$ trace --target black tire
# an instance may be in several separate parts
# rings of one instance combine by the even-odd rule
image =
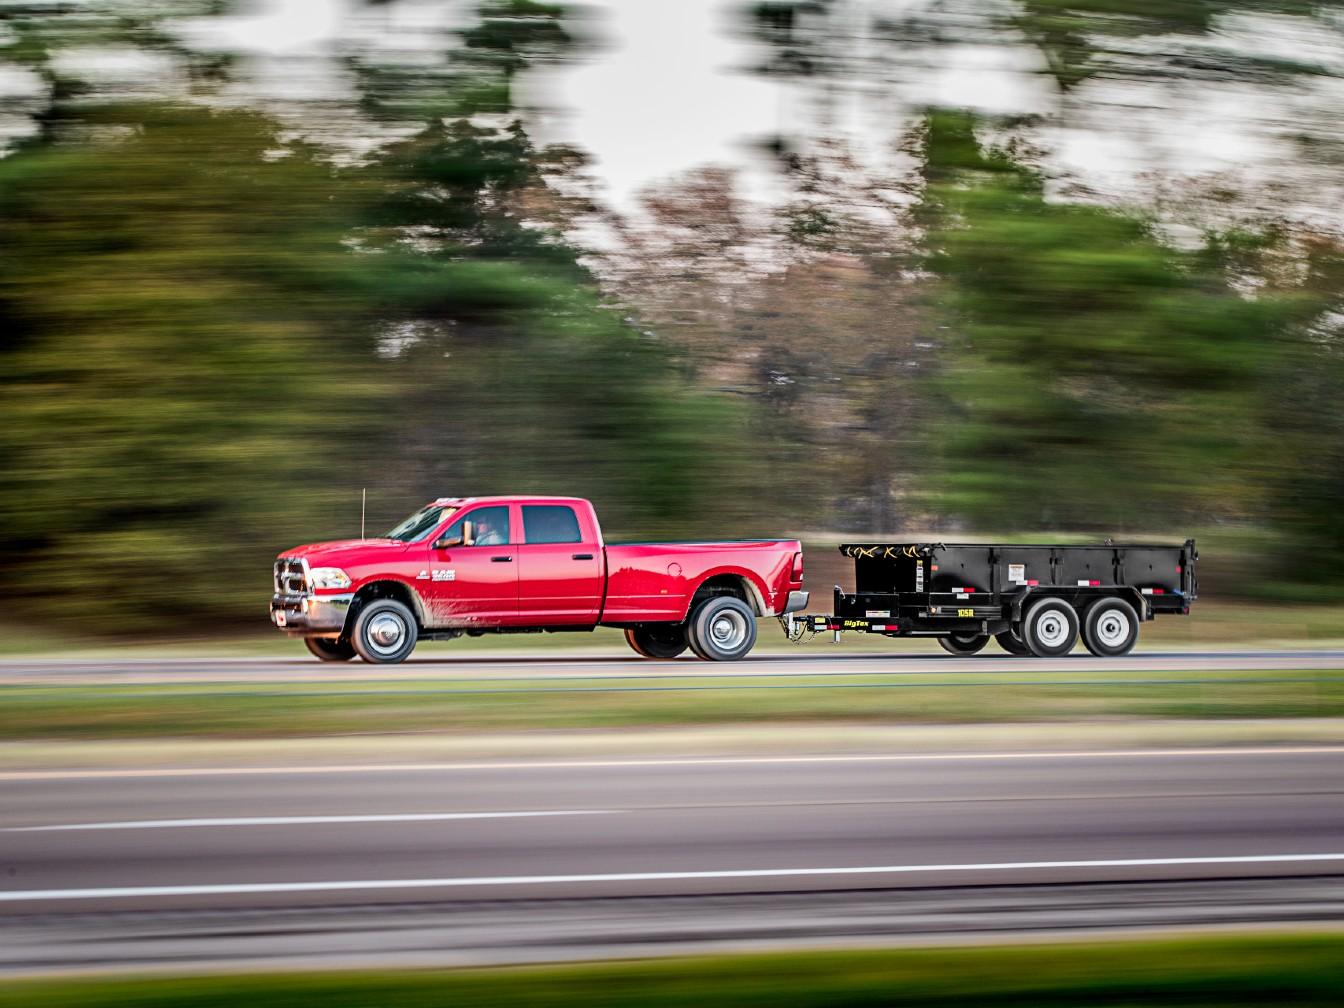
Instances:
[[[1118,657],[1129,653],[1136,645],[1139,633],[1139,620],[1133,607],[1126,601],[1116,598],[1104,598],[1096,601],[1085,612],[1082,631],[1084,645],[1091,654],[1100,657]]]
[[[1078,639],[1079,622],[1077,614],[1071,605],[1058,599],[1046,598],[1038,601],[1029,608],[1022,622],[1022,636],[1024,642],[1035,656],[1044,658],[1066,656],[1074,647]]]
[[[685,624],[653,624],[624,630],[627,642],[634,651],[642,657],[650,659],[674,659],[683,653],[689,646]]]
[[[967,634],[953,634],[946,637],[938,637],[938,643],[948,653],[959,656],[970,656],[978,653],[988,644],[989,635]]]
[[[348,639],[339,639],[307,637],[303,641],[310,652],[322,662],[342,662],[351,660],[355,657],[356,651]]]
[[[403,661],[414,649],[418,635],[415,617],[405,605],[392,599],[379,599],[366,604],[356,616],[351,637],[353,646],[363,660],[373,663],[390,664]]]
[[[735,661],[747,655],[754,645],[757,634],[755,613],[747,604],[734,596],[717,596],[702,602],[693,612],[687,624],[687,636],[690,647],[699,658],[709,661]]]
[[[1001,648],[1010,655],[1019,656],[1028,656],[1032,654],[1031,650],[1013,630],[1005,630],[995,635],[995,639]]]

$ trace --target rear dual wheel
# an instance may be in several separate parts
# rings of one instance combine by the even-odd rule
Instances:
[[[625,637],[630,647],[642,657],[650,659],[674,659],[683,653],[689,645],[685,624],[652,624],[625,629]]]
[[[699,658],[710,661],[734,661],[746,656],[754,645],[757,634],[756,618],[753,610],[740,599],[732,596],[716,596],[703,601],[692,613],[686,627],[686,634],[690,647]]]

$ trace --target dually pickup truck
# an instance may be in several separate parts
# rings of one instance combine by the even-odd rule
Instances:
[[[806,608],[801,544],[795,540],[607,545],[590,501],[568,497],[512,496],[436,499],[378,538],[316,543],[285,551],[276,559],[270,612],[273,625],[303,640],[312,654],[324,661],[400,662],[409,656],[418,641],[487,633],[589,631],[600,625],[622,628],[632,649],[645,658],[675,658],[689,648],[703,660],[728,661],[744,658],[756,641],[756,617],[785,615]]]

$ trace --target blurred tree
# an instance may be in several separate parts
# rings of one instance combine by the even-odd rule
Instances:
[[[162,105],[85,110],[84,124],[116,127],[81,140],[29,147],[0,162],[0,451],[7,477],[0,487],[0,537],[11,588],[10,608],[84,629],[128,632],[155,625],[186,629],[198,620],[235,620],[265,594],[270,546],[354,527],[355,503],[334,500],[332,474],[358,462],[359,441],[347,433],[377,424],[371,407],[378,381],[361,363],[370,351],[353,258],[343,244],[350,199],[329,168],[302,147],[282,141],[272,123],[255,114]]]
[[[1251,297],[1231,287],[1226,269],[1208,249],[1180,252],[1157,239],[1146,221],[1118,211],[1045,200],[1042,178],[1001,152],[981,148],[969,115],[942,112],[929,118],[926,152],[929,267],[943,282],[938,294],[955,334],[943,354],[949,417],[929,434],[943,452],[945,501],[955,512],[1002,525],[1024,521],[1046,527],[1153,527],[1180,519],[1246,515],[1265,449],[1265,374],[1302,314],[1296,299],[1269,291]]]
[[[735,433],[745,429],[733,405],[690,390],[664,345],[643,335],[602,302],[599,287],[565,234],[579,208],[547,183],[548,176],[581,166],[573,151],[538,151],[532,143],[515,108],[513,80],[525,68],[567,58],[574,46],[559,6],[518,0],[480,4],[475,20],[428,70],[356,62],[368,110],[393,120],[425,123],[414,135],[379,149],[364,174],[371,189],[380,194],[357,237],[384,277],[378,306],[384,328],[383,353],[404,392],[397,407],[398,444],[385,475],[411,497],[450,492],[567,491],[595,497],[613,528],[669,532],[723,528],[722,495],[732,495],[733,465],[746,454]]]

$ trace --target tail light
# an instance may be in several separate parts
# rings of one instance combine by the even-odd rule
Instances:
[[[791,581],[798,582],[802,582],[804,575],[804,565],[802,551],[794,553],[790,577]]]

